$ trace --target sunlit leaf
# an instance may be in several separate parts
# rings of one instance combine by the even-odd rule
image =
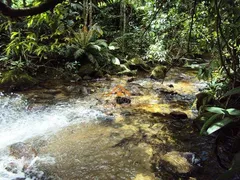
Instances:
[[[19,32],[12,32],[11,35],[10,39],[11,38],[12,39],[16,37],[18,34],[19,36]]]
[[[240,110],[238,110],[234,108],[230,108],[226,110],[229,114],[230,115],[236,116],[240,116]]]
[[[91,48],[95,49],[99,51],[101,51],[101,47],[98,45],[91,43]]]
[[[206,131],[209,127],[210,126],[213,124],[216,119],[221,117],[221,114],[215,114],[209,118],[204,124],[200,132],[201,135],[206,134]]]
[[[116,47],[115,46],[111,46],[111,44],[108,48],[110,49],[108,50],[116,50]]]
[[[120,65],[120,60],[118,58],[114,57],[112,60],[112,63],[116,65]]]
[[[211,134],[216,131],[223,127],[232,122],[232,119],[227,117],[221,120],[222,121],[217,122],[212,125],[210,125],[212,126],[208,128],[206,133],[209,135],[210,134]]]
[[[218,107],[207,107],[206,110],[213,113],[220,114],[225,114],[226,112],[226,110],[222,108]]]

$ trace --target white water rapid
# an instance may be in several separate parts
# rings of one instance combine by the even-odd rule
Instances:
[[[22,96],[18,95],[10,95],[6,96],[0,93],[0,160],[0,180],[8,180],[25,176],[20,170],[16,173],[9,172],[5,169],[7,164],[13,161],[13,157],[8,156],[8,146],[15,143],[19,142],[23,142],[31,138],[39,136],[47,136],[53,133],[58,131],[62,128],[76,123],[84,123],[97,120],[100,116],[101,117],[105,115],[101,112],[91,108],[91,102],[78,100],[74,102],[68,103],[64,103],[48,106],[44,108],[28,108],[28,102]],[[21,162],[14,162],[19,163],[21,167]]]

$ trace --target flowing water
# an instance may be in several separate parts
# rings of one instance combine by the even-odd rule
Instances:
[[[194,75],[185,74],[178,71],[172,71],[168,76],[164,84],[147,78],[136,78],[122,77],[121,79],[113,77],[109,80],[86,82],[85,84],[51,85],[47,88],[31,90],[20,94],[0,95],[0,180],[31,179],[39,179],[88,180],[97,179],[102,180],[117,179],[152,180],[156,179],[163,180],[176,178],[176,176],[169,172],[168,163],[166,167],[162,159],[171,156],[182,158],[177,154],[185,154],[180,152],[194,152],[198,158],[206,161],[204,173],[187,174],[183,177],[200,177],[205,180],[211,180],[216,177],[216,169],[213,170],[209,167],[216,167],[216,162],[211,161],[211,142],[198,135],[192,127],[192,119],[194,114],[191,108],[196,94],[206,84],[197,81]],[[131,94],[131,105],[116,105],[115,96],[111,92],[117,84],[126,88]],[[84,91],[84,97],[78,94]],[[24,148],[27,152],[21,152]]]
[[[1,138],[0,145],[1,156],[0,159],[0,177],[3,178],[9,179],[18,175],[6,171],[5,168],[6,164],[12,161],[12,158],[8,159],[5,152],[6,148],[10,145],[18,142],[22,142],[30,138],[40,136],[49,136],[55,133],[61,129],[67,126],[74,124],[84,123],[96,121],[99,117],[103,116],[103,113],[97,110],[92,109],[88,106],[92,105],[88,102],[81,101],[81,102],[76,101],[71,103],[63,103],[50,106],[43,107],[38,109],[30,109],[27,100],[25,100],[23,96],[11,94],[11,95],[4,96],[1,93],[0,100],[0,109],[1,107],[0,116],[0,140]]]
[[[76,100],[50,105],[32,107],[28,102],[24,96],[14,94],[10,95],[5,95],[1,94],[0,132],[0,177],[7,180],[21,178],[36,179],[47,179],[46,174],[53,179],[92,179],[96,178],[103,179],[125,179],[134,178],[137,174],[142,173],[149,174],[150,169],[150,165],[146,163],[149,159],[144,146],[134,147],[130,149],[126,149],[119,147],[114,147],[123,137],[119,131],[114,127],[110,127],[108,120],[112,121],[112,116],[108,116],[100,110],[91,108],[97,103],[92,99],[87,101],[83,99]],[[20,142],[27,142],[39,152],[37,158],[32,158],[28,163],[24,157],[17,159],[9,153],[10,145]],[[28,176],[26,171],[22,171],[26,163],[29,165],[32,174]],[[33,165],[35,165],[45,172],[38,170],[32,173]],[[14,163],[14,170],[8,170],[6,169]]]

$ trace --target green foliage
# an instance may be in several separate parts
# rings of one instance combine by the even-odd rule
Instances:
[[[111,55],[109,51],[108,45],[105,39],[99,39],[100,35],[101,37],[103,33],[99,26],[95,25],[88,30],[85,26],[80,30],[77,32],[73,31],[73,37],[71,38],[66,38],[68,57],[70,57],[73,55],[74,59],[79,60],[80,64],[83,63],[87,63],[85,62],[84,61],[84,57],[87,57],[87,62],[88,60],[92,63],[97,67],[102,66],[109,62]]]
[[[161,41],[158,41],[154,44],[152,44],[150,45],[148,50],[146,54],[146,55],[149,60],[149,61],[158,62],[163,62],[167,61],[167,56],[168,52],[163,43],[163,41],[159,40]]]
[[[200,110],[200,114],[198,118],[196,119],[200,119],[204,121],[200,134],[204,134],[207,135],[211,134],[216,131],[219,130],[224,127],[230,123],[237,123],[240,119],[240,110],[232,107],[228,108],[221,108],[227,105],[221,104],[215,104],[215,106],[212,106],[207,103],[210,102],[209,99],[205,100],[204,98]],[[223,98],[232,95],[240,93],[239,88],[235,88],[225,93],[222,97]],[[205,97],[208,98],[208,97],[209,96]]]
[[[0,79],[0,84],[2,87],[11,88],[11,87],[15,89],[24,89],[34,85],[37,83],[37,80],[32,77],[25,72],[22,71],[17,69],[13,69],[15,70],[10,70],[5,72],[1,74]]]
[[[7,31],[11,28],[9,39],[9,43],[5,47],[4,52],[4,56],[7,56],[9,63],[5,63],[8,69],[19,68],[27,70],[32,73],[35,74],[39,68],[50,68],[53,66],[55,69],[59,64],[61,67],[64,62],[62,62],[65,51],[66,44],[62,39],[70,33],[66,27],[66,23],[73,25],[72,17],[70,17],[69,11],[74,12],[74,10],[65,7],[70,4],[67,2],[63,3],[58,5],[54,9],[54,13],[49,12],[49,11],[35,16],[27,17],[21,22],[14,22],[8,26],[0,26]],[[34,6],[38,5],[42,1],[31,1],[27,2]],[[79,18],[79,13],[75,14],[75,18]],[[18,8],[19,4],[15,4]]]
[[[216,77],[217,76],[213,77],[215,72],[215,75],[217,71],[218,73],[221,69],[220,63],[219,60],[213,59],[215,60],[211,60],[206,66],[199,69],[198,74],[198,78],[200,79],[207,80],[205,81],[209,80],[214,81],[214,79],[218,78]]]
[[[141,5],[142,3],[138,1],[137,2],[133,1],[110,1],[104,5],[100,7],[101,13],[96,16],[96,20],[101,27],[103,27],[104,33],[104,38],[108,40],[112,44],[116,47],[112,52],[113,55],[117,57],[123,62],[127,59],[134,58],[136,54],[140,55],[144,55],[145,50],[144,48],[148,46],[148,43],[144,41],[143,44],[141,40],[142,30],[141,28],[142,24],[142,18],[144,14],[144,11],[138,8],[138,5]],[[126,19],[126,25],[125,23],[126,28],[123,33],[123,15],[121,11],[122,3],[126,3],[126,9],[125,13]]]
[[[187,41],[189,18],[188,20],[189,15],[187,10],[179,12],[179,9],[183,8],[188,3],[184,3],[181,1],[176,1],[170,5],[170,3],[159,3],[163,7],[156,8],[154,4],[149,3],[143,8],[146,14],[143,19],[144,26],[144,30],[142,36],[142,42],[147,42],[151,45],[145,48],[147,49],[146,56],[147,58],[154,63],[172,64],[176,64],[175,61],[182,57],[186,53],[187,45]]]
[[[37,82],[25,72],[35,73],[41,68],[63,68],[73,74],[79,76],[81,67],[84,72],[89,71],[93,72],[97,69],[105,69],[106,65],[113,64],[114,72],[120,71],[119,74],[136,74],[136,70],[132,71],[130,66],[140,65],[145,68],[149,64],[157,64],[150,75],[155,78],[164,78],[168,69],[158,64],[165,64],[169,66],[176,65],[176,61],[182,58],[189,59],[196,59],[198,55],[206,61],[206,66],[199,69],[198,78],[208,81],[209,92],[198,105],[199,115],[198,119],[204,122],[200,133],[206,135],[221,131],[225,127],[239,123],[240,115],[238,96],[240,92],[239,86],[240,78],[240,26],[239,15],[240,9],[239,0],[217,1],[187,1],[183,0],[163,1],[148,0],[144,1],[130,0],[123,1],[117,0],[107,0],[95,3],[93,18],[100,26],[95,25],[89,28],[83,25],[82,12],[84,8],[80,1],[65,1],[54,8],[53,12],[48,11],[34,16],[23,18],[19,21],[10,20],[0,16],[0,51],[1,55],[0,64],[1,72],[0,83],[5,86],[12,85],[20,87]],[[219,179],[227,179],[239,169],[239,152],[235,157],[231,170]],[[125,2],[126,28],[123,32],[123,16],[121,8]],[[42,1],[25,0],[27,6],[38,6]],[[13,0],[13,8],[23,7],[23,1]],[[145,57],[142,64],[136,63],[134,57]],[[204,57],[205,54],[211,54],[208,58]]]
[[[240,94],[240,87],[238,87],[233,89],[232,89],[224,94],[222,97],[222,98],[233,95],[238,94]]]

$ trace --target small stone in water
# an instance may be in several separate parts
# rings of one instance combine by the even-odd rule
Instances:
[[[124,97],[116,97],[116,103],[119,104],[131,104],[131,99]]]
[[[169,84],[168,87],[173,88],[175,87],[171,84]]]
[[[178,111],[174,111],[170,113],[171,116],[176,119],[187,119],[188,117],[186,113]]]
[[[5,168],[6,170],[15,174],[18,172],[18,168],[16,163],[12,162],[10,162],[10,164],[9,162]]]

